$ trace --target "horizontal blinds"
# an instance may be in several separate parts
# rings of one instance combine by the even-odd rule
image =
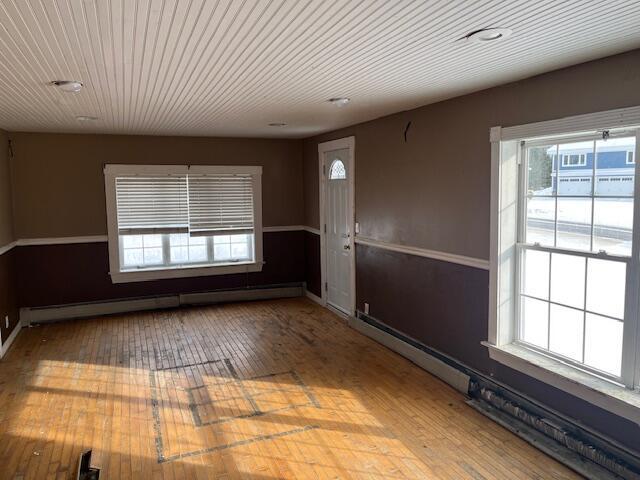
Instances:
[[[189,231],[192,236],[220,234],[252,233],[254,228],[253,183],[251,175],[229,174],[201,175],[195,175],[189,174],[188,179],[189,219]]]
[[[188,232],[188,203],[187,182],[186,175],[180,176],[142,176],[116,177],[116,191],[118,226],[119,234],[172,233]]]

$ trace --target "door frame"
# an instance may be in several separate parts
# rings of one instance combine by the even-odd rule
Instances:
[[[328,176],[324,168],[324,156],[326,152],[342,149],[349,149],[347,170],[349,174],[347,178],[349,210],[348,215],[350,230],[350,246],[351,250],[350,275],[351,304],[349,308],[349,316],[355,316],[356,305],[355,243],[355,137],[351,136],[318,144],[319,192],[319,208],[321,267],[321,299],[323,306],[332,307],[327,302],[327,294],[326,233],[326,210],[325,206]],[[331,309],[344,316],[344,313],[336,309]]]

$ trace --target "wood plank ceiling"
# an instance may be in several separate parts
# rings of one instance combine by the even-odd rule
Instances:
[[[38,131],[176,135],[303,137],[566,66],[640,47],[640,3],[636,0],[484,0],[358,0],[0,0],[0,128],[12,131]],[[509,39],[489,44],[470,44],[460,39],[467,33],[485,27],[509,27],[515,32]],[[77,94],[62,93],[48,82],[59,79],[81,80],[86,87]],[[349,96],[352,102],[341,109],[326,102],[327,98]],[[97,117],[96,121],[77,121],[80,115]],[[269,127],[272,122],[286,122],[285,127]]]

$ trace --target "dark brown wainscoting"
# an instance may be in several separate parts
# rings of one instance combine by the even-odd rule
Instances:
[[[321,284],[320,235],[308,231],[304,231],[305,266],[305,275],[306,287],[308,291],[319,297],[321,296]]]
[[[481,269],[360,245],[356,246],[356,260],[357,309],[362,311],[364,302],[370,303],[370,316],[407,336],[454,359],[483,374],[491,377],[516,391],[574,420],[619,442],[634,451],[640,453],[640,427],[632,422],[612,414],[589,403],[491,360],[485,347],[480,344],[488,336],[488,316],[489,272]]]
[[[300,231],[264,232],[263,255],[266,263],[261,272],[175,279],[117,284],[112,283],[109,275],[108,246],[107,242],[41,246],[26,246],[15,249],[18,273],[19,306],[24,307],[34,307],[152,296],[284,284],[304,281],[305,271],[304,232]]]
[[[15,248],[1,255],[0,256],[0,325],[2,341],[4,343],[13,331],[18,323],[19,316],[18,311],[17,292],[15,282],[15,270],[16,250]],[[9,328],[6,328],[5,319],[5,315],[9,315]]]

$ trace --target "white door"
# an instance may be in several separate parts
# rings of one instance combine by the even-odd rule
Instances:
[[[324,152],[325,191],[326,255],[326,299],[328,304],[348,314],[352,314],[351,270],[353,250],[352,251],[351,213],[349,185],[350,167],[350,152],[348,148]]]

